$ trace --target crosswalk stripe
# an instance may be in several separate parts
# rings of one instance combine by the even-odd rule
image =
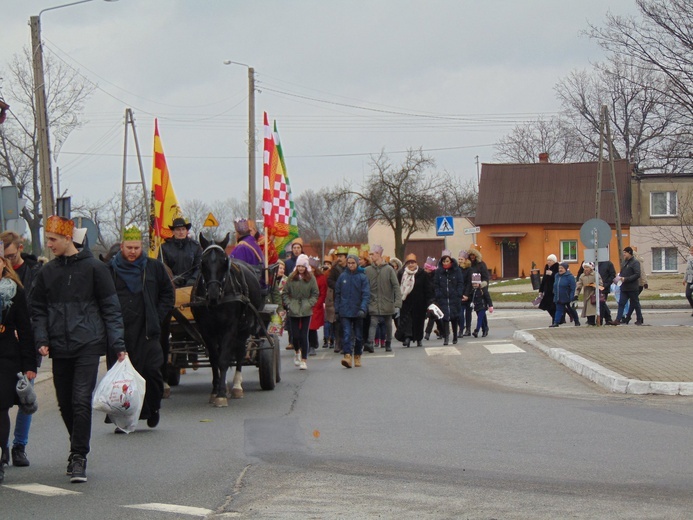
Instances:
[[[447,347],[425,347],[426,354],[430,356],[445,355],[461,355],[459,351],[455,348]]]
[[[524,353],[525,351],[513,344],[509,343],[510,344],[485,345],[483,346],[492,354],[518,353]]]
[[[43,496],[50,496],[73,495],[81,494],[81,492],[74,491],[61,488],[44,485],[36,483],[26,484],[6,485],[2,486],[5,487],[32,494]]]
[[[129,508],[163,512],[169,513],[180,514],[195,516],[206,516],[214,512],[213,510],[202,508],[188,506],[184,506],[172,504],[154,503],[142,504],[124,505],[123,507]]]

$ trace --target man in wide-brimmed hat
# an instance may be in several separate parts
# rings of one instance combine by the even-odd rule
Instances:
[[[161,247],[163,262],[173,271],[175,287],[180,287],[193,285],[199,273],[202,250],[200,243],[187,236],[192,225],[180,217],[174,219],[172,224],[168,227],[173,231],[173,237],[167,240]]]

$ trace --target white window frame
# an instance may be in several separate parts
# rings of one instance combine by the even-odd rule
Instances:
[[[560,262],[577,262],[578,248],[577,240],[571,239],[566,240],[560,240],[560,253],[561,257]],[[567,243],[575,243],[575,258],[566,258],[563,256],[564,246]]]
[[[676,191],[656,191],[654,192],[650,192],[650,217],[673,217],[677,216],[678,204]],[[655,195],[659,195],[664,194],[666,198],[666,206],[665,213],[655,213],[654,210],[655,205],[653,200]]]
[[[678,272],[678,251],[676,247],[652,247],[652,272],[670,273],[674,273]],[[666,269],[667,251],[672,255],[675,261],[673,269]],[[657,267],[657,257],[659,262],[659,270]]]

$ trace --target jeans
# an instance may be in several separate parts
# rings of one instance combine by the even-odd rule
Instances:
[[[304,317],[290,317],[291,333],[292,343],[296,352],[301,352],[302,359],[306,360],[308,356],[308,343],[309,327],[311,316]]]
[[[325,321],[323,335],[323,340],[324,344],[326,344],[331,341],[333,343],[335,338],[334,337],[334,324],[328,321]]]
[[[392,338],[392,315],[378,315],[380,316],[373,315],[371,317],[370,326],[368,332],[368,341],[371,346],[374,341],[376,334],[376,330],[381,323],[383,323],[385,328],[385,341],[389,344]]]
[[[341,320],[343,335],[342,352],[346,354],[362,355],[363,351],[363,320],[360,318],[356,318],[342,317]]]
[[[100,359],[99,355],[93,354],[91,355],[83,355],[73,358],[53,358],[53,377],[56,395],[61,415],[70,437],[71,452],[86,457],[90,450],[90,444],[92,417],[92,395],[96,385]]]
[[[488,330],[488,322],[486,314],[486,309],[480,309],[476,311],[477,316],[477,320],[475,330],[478,333],[479,330],[486,331]]]
[[[640,304],[638,296],[640,291],[636,290],[628,291],[621,290],[621,294],[619,299],[617,319],[619,321],[623,320],[626,304],[628,301],[630,304],[630,308],[628,312],[632,314],[631,308],[636,314],[637,321],[642,322],[643,320]]]
[[[556,310],[554,318],[554,324],[559,325],[562,320],[565,312],[572,317],[575,323],[575,324],[579,324],[579,318],[578,314],[576,310],[572,308],[571,303],[565,303],[557,302],[556,305]]]

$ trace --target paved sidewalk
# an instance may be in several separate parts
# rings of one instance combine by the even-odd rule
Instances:
[[[628,325],[616,327],[567,327],[532,329],[515,332],[514,338],[538,348],[570,369],[613,392],[636,394],[693,395],[693,327],[683,326],[642,326]]]

